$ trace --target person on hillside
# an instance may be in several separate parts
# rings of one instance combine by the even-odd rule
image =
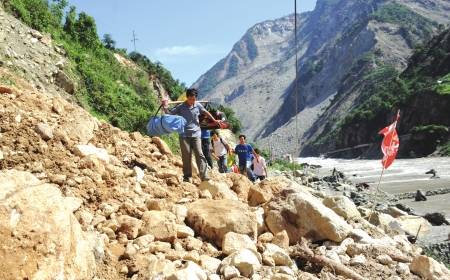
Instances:
[[[213,163],[211,155],[211,145],[210,136],[211,134],[209,129],[203,128],[201,130],[201,137],[202,151],[206,159],[208,165],[212,170],[213,166]]]
[[[255,153],[255,157],[254,157],[252,162],[254,167],[253,171],[256,179],[257,180],[263,181],[268,175],[266,162],[264,158],[265,157],[262,157],[259,149],[254,149]]]
[[[181,116],[187,120],[184,133],[179,135],[180,147],[182,156],[183,168],[183,181],[190,182],[192,177],[192,153],[194,153],[200,174],[200,178],[203,182],[209,180],[207,173],[207,164],[205,156],[203,154],[201,144],[201,132],[199,120],[199,115],[203,113],[213,121],[218,122],[200,103],[196,101],[197,95],[197,89],[191,88],[186,91],[186,101],[169,111],[168,108],[168,101],[163,99],[163,107],[165,112],[171,114]]]
[[[227,163],[227,154],[229,153],[230,149],[229,145],[220,137],[217,131],[213,131],[212,134],[211,144],[213,151],[213,157],[216,159],[218,167],[220,173],[226,173],[228,172]]]
[[[239,144],[235,146],[234,152],[238,155],[239,163],[239,169],[241,174],[247,174],[248,178],[254,183],[255,179],[252,171],[250,167],[251,166],[251,162],[252,156],[253,154],[255,157],[255,153],[251,145],[246,143],[246,136],[244,135],[240,135],[239,138]]]

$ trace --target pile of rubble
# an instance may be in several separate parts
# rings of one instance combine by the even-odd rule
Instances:
[[[7,279],[201,279],[399,279],[449,279],[450,273],[442,264],[421,254],[422,249],[408,242],[407,235],[414,234],[418,226],[427,227],[427,220],[393,209],[388,213],[373,212],[364,206],[357,206],[345,195],[327,196],[306,184],[279,175],[254,185],[242,175],[213,173],[210,181],[201,183],[197,178],[193,183],[181,182],[181,162],[160,138],[144,136],[137,132],[127,133],[95,119],[82,109],[57,96],[39,92],[19,78],[0,68],[1,76],[9,79],[14,86],[0,88],[0,258],[0,279]],[[303,176],[306,182],[313,180]]]

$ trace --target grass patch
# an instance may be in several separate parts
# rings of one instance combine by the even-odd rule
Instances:
[[[282,159],[275,159],[270,166],[270,169],[275,170],[284,171],[288,171],[303,170],[303,165],[297,163]]]

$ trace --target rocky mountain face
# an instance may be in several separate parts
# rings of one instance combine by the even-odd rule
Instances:
[[[408,66],[404,72],[400,74],[392,69],[381,69],[377,72],[378,77],[369,78],[365,82],[363,98],[351,113],[346,116],[342,122],[334,126],[328,126],[328,130],[323,132],[315,143],[306,146],[303,153],[323,153],[348,147],[353,147],[361,143],[369,143],[378,142],[375,134],[379,129],[392,121],[396,109],[401,110],[401,119],[398,126],[401,141],[399,156],[406,157],[422,157],[432,154],[437,148],[439,153],[448,155],[450,118],[447,111],[450,104],[450,28],[436,36],[427,44],[419,48],[409,60]],[[355,149],[336,153],[335,156],[362,156],[369,157],[377,154],[379,145],[378,144],[360,149]]]
[[[240,174],[222,174],[212,171],[210,181],[201,183],[196,173],[193,183],[182,182],[181,161],[160,138],[145,136],[138,132],[129,133],[95,118],[69,98],[66,88],[58,86],[47,73],[58,71],[52,64],[66,58],[51,41],[45,44],[39,34],[1,12],[0,30],[7,48],[1,48],[0,81],[0,259],[0,279],[172,279],[176,280],[261,279],[359,279],[388,279],[444,279],[450,277],[450,271],[440,262],[421,254],[422,249],[408,240],[408,236],[416,233],[419,226],[424,233],[430,226],[427,220],[392,207],[371,212],[370,203],[360,201],[370,195],[343,181],[321,180],[314,175],[296,171],[294,176],[282,174],[255,184]],[[352,199],[332,191],[332,186],[359,194]],[[11,45],[8,38],[17,38],[17,46]],[[128,68],[133,65],[123,61]]]
[[[287,152],[296,153],[344,117],[359,101],[363,84],[358,82],[364,77],[387,65],[399,70],[404,69],[414,47],[430,39],[445,24],[449,22],[450,3],[446,1],[387,1],[383,0],[363,1],[350,0],[334,1],[318,0],[314,11],[299,15],[298,36],[298,56],[299,68],[297,90],[294,83],[295,49],[293,43],[293,20],[292,16],[256,25],[248,31],[241,41],[237,43],[230,54],[201,77],[194,85],[199,87],[203,95],[212,98],[218,98],[233,107],[244,124],[244,131],[256,141],[267,147],[272,143],[277,154]],[[248,46],[249,37],[254,39],[257,55],[249,57],[239,46]],[[280,25],[288,21],[291,32],[282,34],[272,31],[274,25]],[[230,75],[229,62],[233,57],[241,58],[234,71],[239,75]],[[257,37],[258,31],[265,26],[265,37]],[[267,49],[277,54],[267,59]]]

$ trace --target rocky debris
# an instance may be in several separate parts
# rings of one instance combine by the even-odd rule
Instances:
[[[12,89],[4,86],[0,86],[0,94],[11,94],[13,93]]]
[[[303,236],[315,241],[320,240],[330,240],[339,242],[345,239],[351,231],[351,226],[333,211],[322,204],[320,200],[308,193],[300,190],[290,189],[286,189],[280,193],[280,196],[271,201],[265,208],[266,219],[266,223],[271,232],[275,234],[281,231],[286,230],[289,236],[290,243],[295,244]]]
[[[426,195],[423,191],[419,190],[417,190],[416,193],[415,197],[415,201],[425,201],[427,200]]]
[[[442,213],[434,212],[436,213],[429,213],[424,216],[424,218],[434,226],[446,225],[450,225],[450,222],[446,219],[444,214]]]
[[[208,278],[206,273],[200,266],[195,263],[191,261],[188,261],[182,268],[178,270],[173,274],[167,277],[166,279],[169,280],[207,280]]]
[[[410,269],[413,273],[418,275],[426,279],[435,280],[446,279],[450,279],[450,271],[442,264],[429,257],[425,256],[419,256],[414,258],[410,265]]]
[[[48,279],[62,277],[74,279],[90,279],[95,275],[96,265],[93,250],[71,210],[66,205],[59,189],[53,185],[41,183],[29,173],[1,172],[0,177],[6,177],[7,181],[0,180],[8,188],[10,195],[4,197],[0,204],[0,221],[2,226],[0,242],[0,255],[4,261],[0,266],[0,278],[9,279],[17,277],[33,279]],[[12,173],[16,173],[20,178],[8,179]],[[22,179],[31,178],[29,182]],[[32,251],[27,248],[34,248]]]
[[[255,215],[246,204],[235,200],[199,200],[190,204],[188,208],[187,222],[194,230],[198,234],[214,242],[219,246],[221,246],[226,233],[232,232],[249,235],[254,240],[256,240],[257,232],[257,223]]]

